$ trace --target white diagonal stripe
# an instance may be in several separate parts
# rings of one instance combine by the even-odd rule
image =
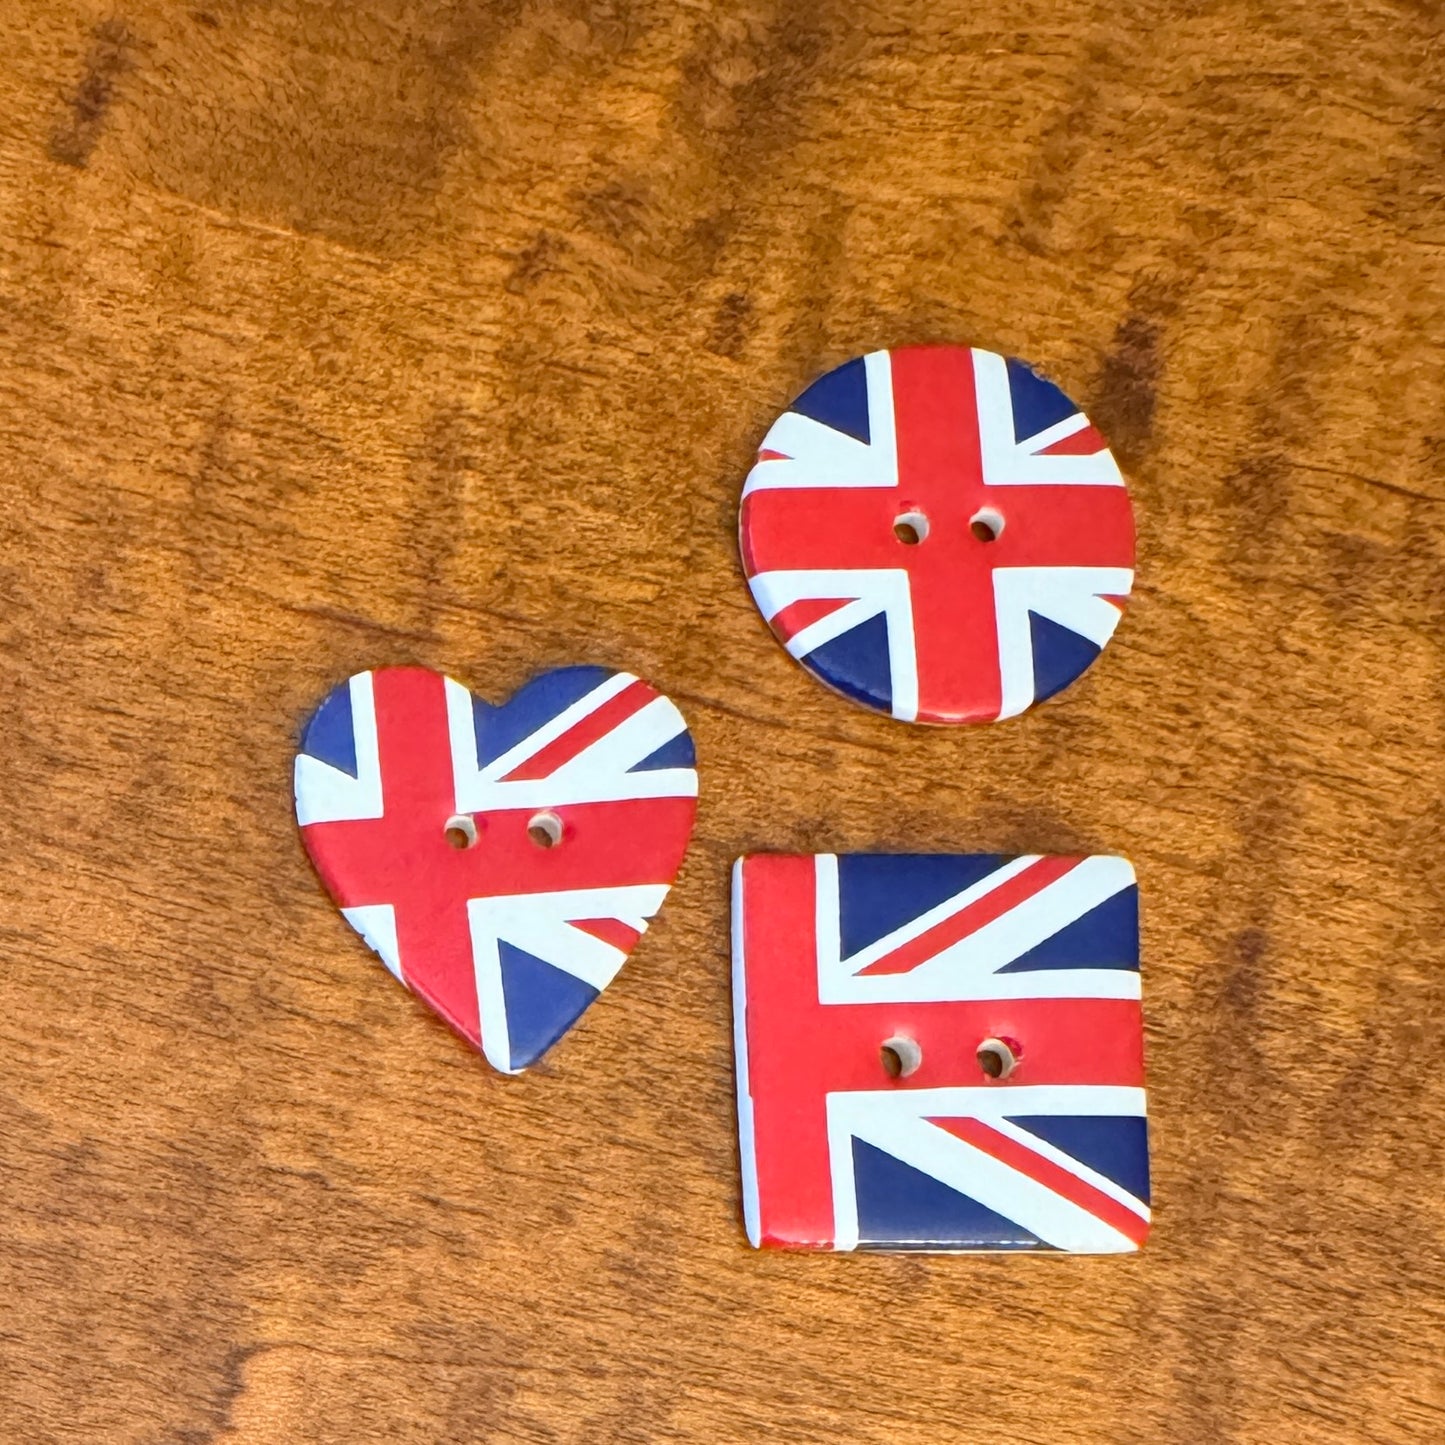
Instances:
[[[843,960],[848,974],[856,974],[948,918],[968,907],[1041,861],[1041,855],[1025,855],[1005,862],[976,882]],[[834,906],[837,907],[836,858],[832,859]],[[831,965],[840,961],[836,951],[823,955],[820,949],[820,959],[825,956]],[[819,882],[822,887],[822,870],[820,866]]]
[[[593,773],[624,774],[685,731],[687,726],[677,708],[668,698],[658,695],[620,723],[558,767],[550,777],[563,789]]]
[[[1145,1221],[1150,1221],[1151,1211],[1146,1203],[1105,1175],[1091,1168],[1040,1136],[1015,1123],[1012,1119],[1001,1117],[987,1121],[991,1127],[1018,1142],[1127,1208]]]
[[[1087,428],[1090,424],[1088,418],[1081,412],[1076,412],[1071,416],[1067,417],[1026,439],[1023,444],[1031,451],[1036,452],[1044,450],[1074,434]]]
[[[1109,641],[1122,615],[1119,607],[1105,598],[1127,596],[1132,586],[1133,570],[1123,568],[1059,567],[1001,567],[994,570],[993,583],[1001,685],[1000,718],[1016,716],[1034,704],[1036,691],[1031,613],[1036,613],[1074,632],[1101,648]]]
[[[400,961],[394,905],[389,904],[358,905],[340,910],[347,922],[360,934],[364,941],[378,956],[392,974],[403,984],[407,983]]]
[[[880,458],[869,445],[808,416],[787,411],[770,427],[761,447],[783,455],[758,461],[750,471],[744,487],[744,496],[764,490],[816,487],[882,487],[896,485],[896,476],[890,477]]]
[[[911,971],[921,982],[938,984],[944,976],[978,982],[1010,964],[1137,881],[1131,864],[1122,857],[1096,855],[1084,858],[1063,874],[997,917],[964,936]],[[1117,959],[1118,963],[1134,963],[1132,959]]]
[[[782,458],[756,462],[745,483],[743,496],[762,490],[817,487],[892,487],[898,483],[895,416],[892,394],[890,355],[884,350],[864,356],[868,403],[870,440],[866,443],[803,414],[787,410],[771,427],[759,449],[782,453]]]
[[[801,629],[786,641],[785,646],[791,656],[800,658],[867,621],[884,609],[877,597],[859,597],[847,602]]]
[[[467,904],[483,1052],[490,1063],[503,1072],[516,1073],[512,1061],[498,943],[503,940],[601,991],[615,978],[627,956],[622,949],[574,926],[572,922],[616,917],[642,932],[667,895],[668,885],[631,885],[470,899]]]
[[[757,573],[748,581],[760,611],[769,621],[789,605],[800,600],[865,599],[873,603],[873,611],[882,611],[901,594],[906,600],[907,571],[899,569],[828,569],[776,570]]]
[[[905,568],[893,569],[779,570],[758,573],[748,579],[757,607],[770,622],[785,607],[797,601],[842,598],[850,599],[849,605],[800,630],[786,645],[791,655],[799,658],[881,611],[887,622],[892,715],[903,720],[914,721],[918,710],[918,678],[910,577]]]
[[[313,823],[383,817],[383,799],[372,672],[353,674],[348,683],[357,770],[356,777],[303,752],[295,756],[293,783],[298,824],[303,826]]]
[[[1015,441],[1013,405],[1005,358],[995,353],[974,349],[972,355],[978,409],[982,472],[985,485],[1124,485],[1124,479],[1108,449],[1093,454],[1048,456],[1035,454],[1038,438],[1028,438],[1021,444]]]
[[[947,1185],[1059,1249],[1075,1252],[1105,1253],[1132,1252],[1137,1247],[1131,1239],[1087,1210],[928,1121],[928,1117],[977,1117],[993,1125],[997,1116],[958,1102],[957,1095],[1026,1095],[1028,1088],[833,1093],[827,1096],[828,1130],[833,1171],[836,1248],[851,1249],[858,1245],[856,1186],[852,1169],[852,1140],[856,1137]],[[1062,1085],[1053,1091],[1074,1094],[1141,1094],[1143,1090],[1117,1090]],[[1079,1113],[1135,1113],[1143,1110],[1099,1107],[1104,1101],[1095,1099],[1093,1107],[1057,1111]],[[1030,1108],[1017,1099],[1007,1106],[1010,1112],[1051,1112]]]
[[[468,900],[468,909],[474,932],[481,928],[601,991],[612,981],[627,955],[620,948],[572,925],[574,921],[617,918],[642,931],[666,898],[668,884],[623,886],[508,895]]]
[[[474,930],[484,929],[494,937],[572,975],[600,992],[610,983],[625,960],[626,954],[613,944],[575,927],[569,920],[542,910],[520,905],[517,898],[469,899],[468,912]]]
[[[625,672],[619,672],[606,679],[595,688],[529,734],[505,753],[487,764],[481,771],[482,780],[494,781],[502,778],[607,702],[637,681],[637,677]]]

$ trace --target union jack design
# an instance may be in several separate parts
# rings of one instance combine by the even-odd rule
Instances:
[[[745,1224],[753,1245],[824,1249],[1123,1252],[1142,1246],[1150,1220],[1135,877],[1129,862],[1118,857],[819,855],[755,855],[735,864],[733,910],[735,1044]],[[913,1050],[909,1071],[892,1078],[879,1057],[887,1042]],[[1013,1064],[1004,1077],[989,1077],[980,1043]]]
[[[573,667],[537,676],[502,706],[487,705],[454,680],[420,667],[361,672],[331,692],[309,720],[295,764],[295,804],[305,846],[341,912],[392,972],[505,1073],[528,1067],[565,1032],[613,978],[668,892],[688,842],[696,807],[697,779],[692,739],[676,706],[637,677],[596,667]]]
[[[769,430],[745,485],[740,518],[740,549],[755,601],[786,650],[835,690],[902,720],[953,723],[1012,717],[1061,690],[1091,663],[1112,636],[1133,583],[1134,526],[1124,480],[1101,434],[1065,395],[1022,363],[988,351],[955,347],[918,347],[870,353],[827,373],[803,393]]]

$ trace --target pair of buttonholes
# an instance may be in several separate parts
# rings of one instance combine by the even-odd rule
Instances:
[[[534,815],[528,822],[527,834],[533,844],[542,848],[553,848],[563,840],[563,825],[559,817],[548,809]],[[448,819],[444,827],[444,837],[453,848],[460,850],[474,846],[478,840],[479,832],[475,818],[465,814],[457,814]]]
[[[930,524],[927,515],[921,511],[913,510],[902,513],[894,519],[893,528],[895,538],[904,545],[915,546],[925,541],[930,533]],[[1004,529],[1004,517],[994,508],[982,508],[970,520],[970,531],[974,538],[982,543],[996,541]]]
[[[880,1062],[886,1075],[891,1079],[905,1078],[916,1072],[922,1062],[922,1050],[914,1039],[904,1036],[894,1036],[880,1045]],[[980,1043],[976,1051],[976,1059],[983,1074],[991,1080],[1000,1080],[1009,1076],[1017,1065],[1018,1057],[1015,1048],[1003,1040],[989,1037]]]

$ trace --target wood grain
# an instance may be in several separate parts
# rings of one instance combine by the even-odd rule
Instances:
[[[688,3],[258,0],[0,0],[0,487],[0,839],[8,896],[0,921],[0,1430],[8,1441],[968,1442],[1395,1442],[1445,1439],[1445,947],[1445,113],[1441,10],[1430,0],[1062,0]],[[750,1252],[739,1229],[728,1016],[727,868],[746,849],[1121,850],[1142,875],[1156,1232],[1138,1260],[810,1258]],[[1030,358],[1088,405],[1130,471],[1142,536],[1137,598],[1105,660],[1055,705],[994,729],[908,730],[831,697],[771,643],[740,581],[733,537],[739,483],[769,419],[813,374],[868,347],[962,338]],[[289,813],[295,729],[325,688],[364,665],[421,661],[500,697],[537,669],[578,658],[636,669],[678,698],[698,739],[704,785],[698,834],[674,895],[614,989],[534,1076],[497,1077],[392,984],[331,909],[307,867]]]

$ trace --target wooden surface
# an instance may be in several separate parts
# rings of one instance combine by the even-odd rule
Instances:
[[[1395,1442],[1445,1439],[1445,971],[1445,360],[1445,48],[1431,0],[675,4],[112,0],[0,0],[0,701],[3,711],[0,1041],[0,1431],[6,1441],[987,1442]],[[1121,850],[1141,873],[1157,1221],[1137,1260],[786,1257],[747,1249],[738,1219],[727,973],[727,869],[745,849]],[[963,339],[1029,357],[1089,407],[1131,474],[1142,540],[1137,598],[1101,665],[1033,718],[982,730],[908,730],[828,695],[770,641],[738,573],[737,491],[767,422],[813,374],[865,348],[924,339]],[[680,701],[700,745],[700,827],[676,891],[612,991],[534,1076],[499,1078],[392,984],[323,898],[299,846],[288,797],[296,726],[327,687],[365,665],[422,661],[501,697],[537,668],[581,658],[639,670]]]

